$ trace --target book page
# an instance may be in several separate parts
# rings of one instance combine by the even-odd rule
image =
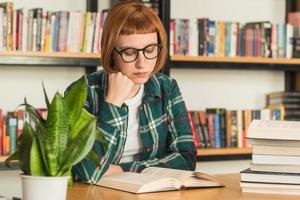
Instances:
[[[162,177],[170,178],[179,180],[181,182],[181,186],[188,187],[204,187],[217,186],[221,186],[223,185],[219,182],[212,176],[198,172],[183,170],[174,169],[168,168],[150,167],[145,169],[140,173],[147,174]]]
[[[123,173],[113,174],[111,175],[102,177],[98,182],[97,185],[117,189],[134,193],[137,193],[153,191],[158,191],[171,190],[176,188],[179,182],[174,179],[170,178],[166,178],[154,175],[137,173],[129,172],[125,172]]]
[[[293,130],[300,131],[300,122],[288,121],[269,120],[268,120],[253,120],[252,127],[263,128],[280,129]]]
[[[185,180],[187,178],[192,176],[194,172],[193,171],[181,170],[168,168],[150,167],[145,169],[140,173],[147,174],[148,174],[161,177],[172,178],[180,180],[181,182]]]

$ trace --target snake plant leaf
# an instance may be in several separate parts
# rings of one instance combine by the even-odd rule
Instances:
[[[69,140],[73,140],[80,132],[86,125],[88,123],[90,123],[91,119],[94,118],[92,115],[85,110],[81,108],[81,111],[80,116],[77,120],[75,124],[73,130],[72,128],[69,136]]]
[[[72,130],[75,125],[76,123],[81,114],[81,110],[87,97],[87,93],[86,78],[85,76],[82,76],[79,80],[75,81],[72,86],[66,93],[64,97],[64,98],[69,109],[69,114],[70,126]]]
[[[108,148],[108,144],[105,139],[103,132],[98,128],[96,130],[96,139],[101,145],[102,143],[102,145],[104,152],[106,152]]]
[[[42,152],[43,160],[47,160],[46,155],[46,143],[45,145],[47,135],[47,131],[45,126],[46,124],[46,120],[43,118],[41,116],[38,112],[34,107],[27,103],[24,103],[26,113],[28,114],[30,120],[34,127],[37,138],[39,141],[40,149]],[[45,166],[47,170],[48,171],[49,171],[49,167],[47,162],[45,162]],[[29,123],[28,125],[30,126]]]
[[[33,137],[34,131],[30,125],[26,122],[25,122],[23,127],[23,131],[22,135],[18,138],[18,149],[20,160],[19,164],[21,169],[26,175],[30,175],[30,154]]]
[[[62,164],[59,169],[60,173],[66,173],[66,170],[67,172],[69,166],[72,166],[76,164],[84,158],[89,152],[92,148],[95,141],[96,134],[95,129],[96,131],[96,118],[88,112],[82,108],[82,112],[90,116],[90,119],[86,122],[85,126],[81,129],[75,138],[69,142],[68,147],[64,153],[65,160]]]
[[[47,119],[46,123],[47,135],[46,148],[47,160],[49,168],[50,176],[56,176],[59,165],[65,158],[63,154],[66,149],[68,141],[69,127],[69,121],[67,117],[66,109],[67,109],[64,101],[61,95],[57,92],[54,97],[49,107]]]
[[[21,106],[25,106],[25,110],[30,116],[30,121],[31,119],[34,123],[39,122],[43,124],[44,126],[46,121],[33,106],[25,102],[25,103],[18,105]]]
[[[29,164],[30,170],[30,174],[34,176],[47,176],[48,174],[48,172],[46,170],[46,168],[44,163],[43,156],[40,154],[43,152],[41,152],[39,144],[37,139],[35,135],[33,135],[32,139],[32,143],[30,151],[30,160]]]
[[[46,92],[45,85],[44,87],[44,82],[42,82],[43,91],[44,95],[47,108],[48,110],[50,106],[50,100],[49,102],[48,96]]]
[[[11,161],[15,161],[20,159],[19,152],[18,150],[16,151],[6,159],[4,163],[6,167],[10,168],[11,167],[10,163]]]
[[[100,161],[99,156],[96,151],[92,150],[91,150],[88,155],[83,159],[86,159],[92,161],[95,167],[96,166],[98,168],[100,168]]]

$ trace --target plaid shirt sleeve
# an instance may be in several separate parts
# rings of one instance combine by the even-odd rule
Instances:
[[[172,80],[170,90],[166,93],[164,98],[167,98],[167,105],[166,110],[168,118],[168,140],[167,145],[166,154],[162,157],[146,160],[136,161],[125,163],[121,163],[120,165],[124,171],[128,171],[139,172],[148,167],[154,166],[159,167],[179,169],[188,170],[195,170],[196,160],[196,149],[193,140],[192,133],[187,113],[187,110],[180,91],[177,83],[173,78]]]
[[[107,151],[104,151],[103,145],[96,141],[93,148],[97,153],[97,154],[101,156],[100,167],[95,166],[95,165],[90,159],[85,159],[72,168],[77,178],[81,180],[89,183],[96,184],[106,171],[111,163],[117,147],[118,145],[120,134],[120,130],[126,122],[127,112],[122,108],[116,106],[110,103],[103,102],[98,106],[102,109],[99,110],[97,127],[101,130],[104,135],[106,142],[107,140],[108,147]],[[94,101],[98,98],[93,97],[93,90],[90,90],[88,100],[85,104],[85,108],[90,112],[94,114],[95,110],[98,110],[97,106],[99,105]]]

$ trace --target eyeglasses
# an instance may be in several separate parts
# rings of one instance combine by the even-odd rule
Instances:
[[[124,62],[129,63],[135,61],[138,57],[139,55],[139,51],[142,51],[144,56],[148,59],[152,59],[157,58],[160,53],[162,46],[158,44],[151,44],[141,49],[131,48],[127,48],[120,50],[119,50],[115,48],[114,49],[121,57]]]

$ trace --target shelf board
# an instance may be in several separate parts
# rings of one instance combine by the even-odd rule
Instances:
[[[1,53],[0,51],[0,56],[26,56],[43,57],[47,57],[66,58],[84,58],[97,59],[101,59],[101,54],[99,53],[85,53],[59,52],[49,52],[31,51],[2,51]]]
[[[300,70],[300,59],[296,58],[273,58],[251,57],[219,57],[197,56],[187,56],[178,55],[174,56],[170,56],[170,60],[171,61],[170,66],[172,68],[179,68],[184,69],[184,68],[221,69],[245,69],[266,70],[291,70],[293,71]]]
[[[90,67],[89,66],[93,67],[101,65],[101,55],[93,53],[77,53],[55,52],[31,52],[11,51],[4,51],[0,53],[0,65],[20,66],[24,65],[33,66],[78,66]]]
[[[248,148],[223,148],[205,149],[197,149],[197,156],[214,156],[237,155],[247,155],[252,154],[252,148],[250,147],[246,147]]]
[[[227,63],[225,62],[232,63],[244,63],[263,64],[280,64],[299,65],[300,63],[300,59],[296,58],[273,58],[253,57],[233,57],[235,58],[229,57],[218,57],[198,56],[184,56],[178,55],[176,56],[171,56],[170,59],[172,61],[179,61],[198,62],[218,62]]]

